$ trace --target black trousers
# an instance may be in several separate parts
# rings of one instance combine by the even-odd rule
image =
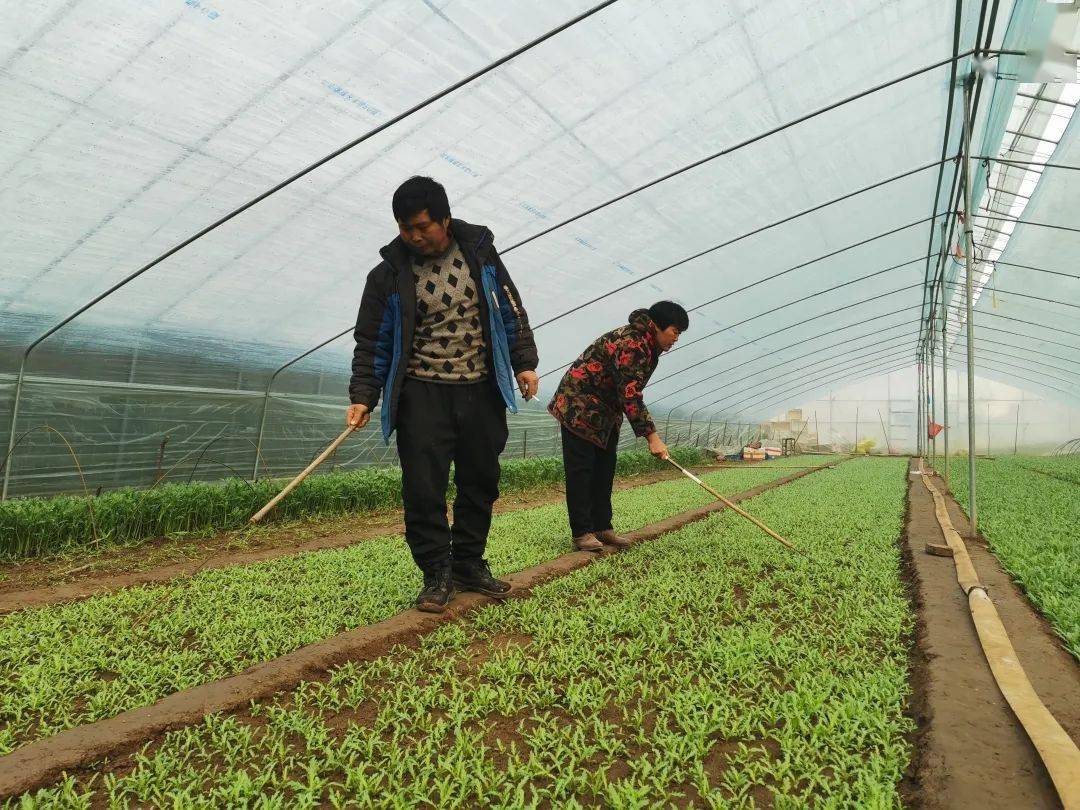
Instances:
[[[499,496],[500,458],[508,437],[505,404],[493,383],[455,384],[430,383],[407,377],[400,394],[397,419],[397,446],[401,465],[406,539],[416,564],[426,572],[457,561],[469,561],[483,559],[494,503]],[[453,506],[453,527],[448,524],[446,498],[451,461],[454,465],[456,496]]]
[[[619,431],[615,428],[610,433],[606,446],[602,448],[574,434],[563,427],[561,431],[563,456],[566,484],[566,497],[572,536],[577,537],[590,532],[600,532],[612,528],[612,511],[611,496],[616,466]]]

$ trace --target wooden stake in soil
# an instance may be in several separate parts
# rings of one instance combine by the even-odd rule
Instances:
[[[331,455],[335,452],[340,445],[356,430],[356,426],[350,425],[316,458],[299,474],[286,485],[284,489],[273,498],[249,519],[251,524],[257,523],[300,484],[312,472]]]
[[[684,475],[707,491],[726,506],[758,527],[785,546],[793,550],[797,550],[795,546],[775,532],[763,523],[731,502],[703,481],[670,457],[664,459],[681,471]]]

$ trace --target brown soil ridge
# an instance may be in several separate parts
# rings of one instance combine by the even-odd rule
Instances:
[[[376,624],[358,628],[299,649],[271,661],[248,668],[234,676],[175,693],[151,705],[124,712],[114,717],[73,728],[23,746],[0,758],[0,799],[15,796],[44,786],[60,778],[62,774],[130,751],[158,735],[199,722],[209,714],[240,709],[254,700],[266,698],[349,661],[372,660],[388,652],[394,645],[409,642],[441,625],[463,617],[482,606],[493,604],[496,600],[476,594],[461,594],[438,616],[411,609]],[[590,564],[595,558],[619,552],[607,549],[600,553],[572,552],[507,577],[518,597],[526,597],[534,587]],[[718,501],[626,534],[635,543],[647,542],[727,508]],[[766,483],[727,498],[735,504],[836,464],[832,463],[813,467]]]
[[[298,554],[348,547],[356,543],[376,538],[404,534],[401,509],[365,517],[398,518],[392,522],[330,534],[303,542],[250,549],[221,552],[142,570],[123,570],[119,573],[89,572],[74,581],[5,591],[0,585],[0,615],[24,609],[80,600],[130,587],[157,584],[195,575],[201,572],[268,561]],[[542,495],[535,492],[509,493],[495,505],[498,514],[513,512],[559,502],[564,498],[560,491],[553,495],[549,487]],[[676,478],[680,473],[671,469],[621,479],[616,482],[616,489],[630,489]],[[715,467],[694,468],[701,472],[714,471]]]
[[[944,544],[944,537],[935,515],[933,499],[916,474],[909,475],[909,505],[905,541],[919,611],[914,706],[918,728],[913,783],[906,797],[912,806],[927,808],[1059,808],[1062,804],[1037,752],[999,690],[981,646],[969,611],[968,598],[957,584],[953,559],[926,554],[925,543]],[[1073,740],[1080,740],[1080,668],[983,542],[966,540],[967,551],[1003,622],[1030,681],[1046,706]],[[966,539],[971,534],[967,518],[951,495],[945,495],[950,518],[957,531]]]

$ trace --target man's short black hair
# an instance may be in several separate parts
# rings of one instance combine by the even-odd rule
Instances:
[[[432,178],[423,176],[413,176],[398,187],[393,196],[392,205],[394,216],[397,221],[403,221],[427,210],[432,221],[441,222],[450,216],[450,208],[446,192],[443,186]]]
[[[682,306],[670,301],[659,301],[648,308],[649,316],[660,331],[674,325],[680,332],[685,332],[689,324],[688,314]]]

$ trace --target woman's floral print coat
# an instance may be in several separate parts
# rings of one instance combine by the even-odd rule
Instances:
[[[656,430],[644,402],[642,392],[656,367],[660,353],[647,309],[639,309],[631,313],[628,324],[606,333],[594,341],[571,366],[562,379],[547,410],[569,431],[601,447],[605,447],[612,430],[620,428],[624,412],[637,436],[646,436]]]

